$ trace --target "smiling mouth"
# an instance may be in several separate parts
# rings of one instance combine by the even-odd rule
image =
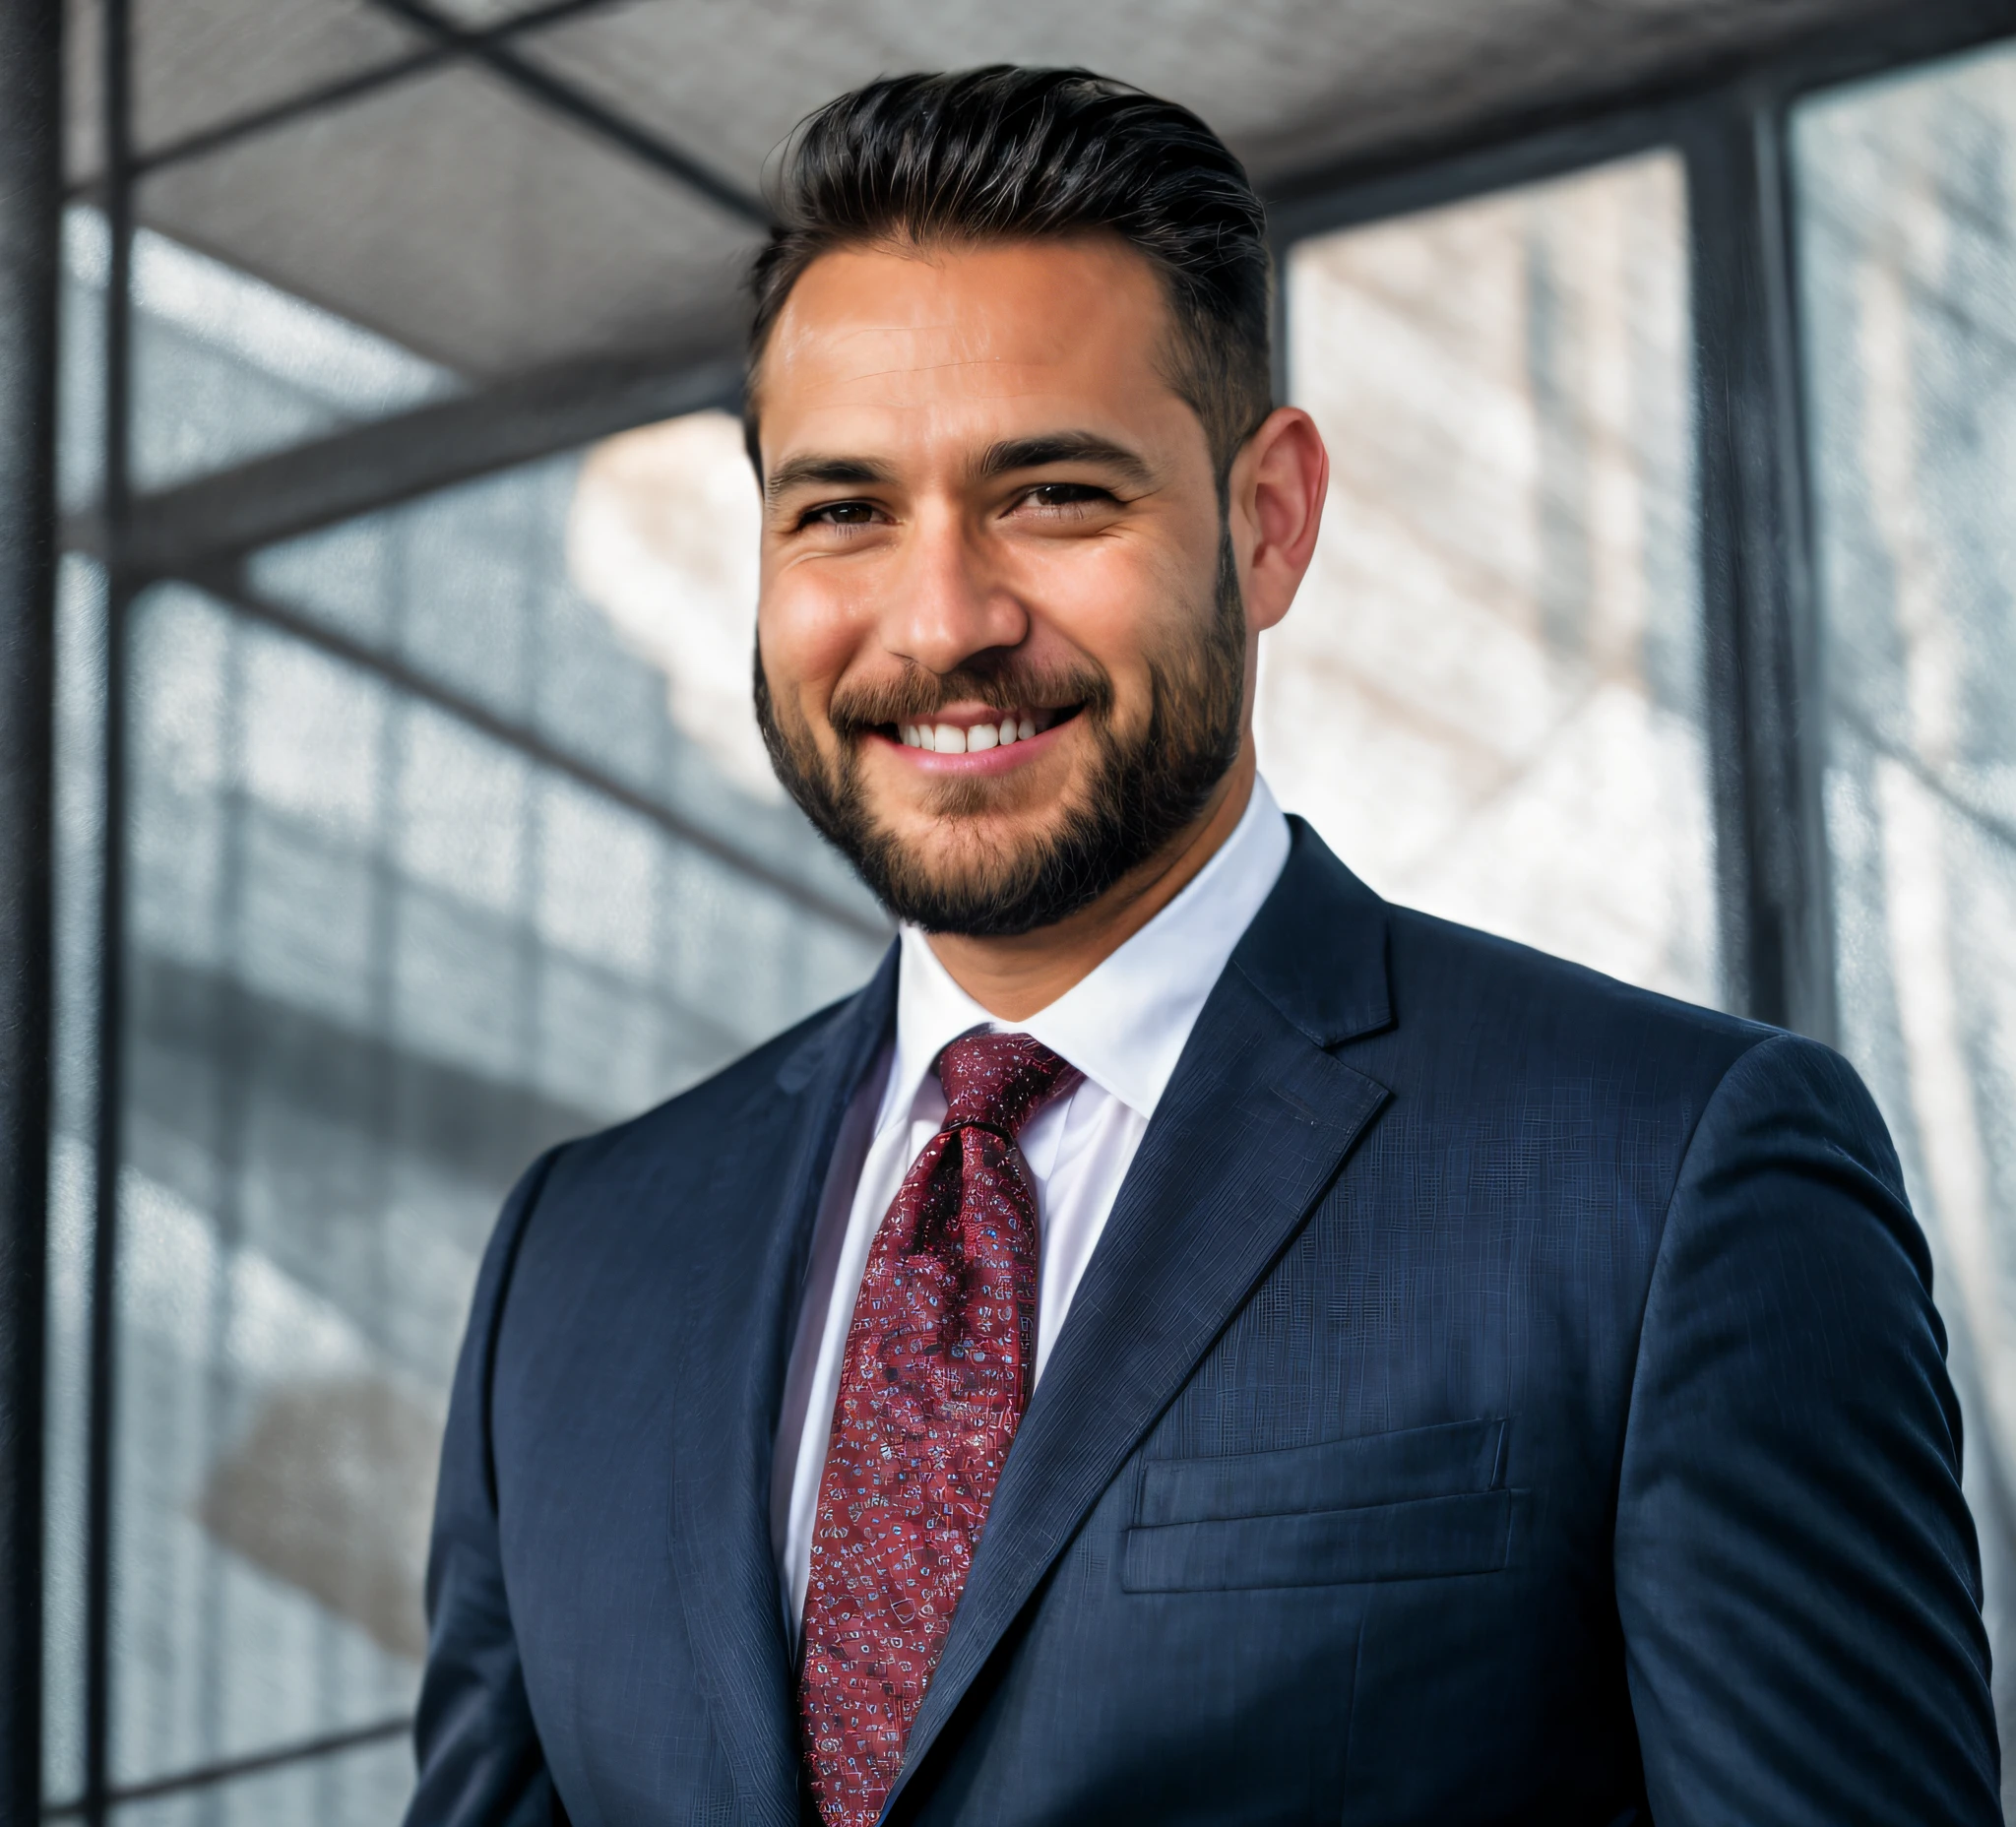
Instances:
[[[883,734],[907,747],[942,754],[976,753],[1028,740],[1076,716],[1083,707],[1076,705],[1058,708],[1016,707],[1002,710],[990,720],[909,724],[882,725]]]

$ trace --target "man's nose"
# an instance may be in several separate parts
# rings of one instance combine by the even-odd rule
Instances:
[[[903,560],[891,573],[892,595],[883,611],[883,640],[888,649],[942,677],[982,651],[1018,646],[1029,633],[1029,611],[990,558],[976,531],[958,509],[946,505],[920,511],[908,532]]]

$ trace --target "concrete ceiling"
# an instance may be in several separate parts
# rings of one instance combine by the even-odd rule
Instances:
[[[534,7],[516,0],[134,0],[134,131],[141,158],[168,157],[137,193],[142,220],[385,334],[479,382],[594,356],[733,339],[738,272],[760,230],[732,200],[759,194],[765,158],[797,120],[835,93],[880,73],[1002,60],[1083,63],[1187,102],[1220,128],[1265,188],[1354,159],[1398,154],[1533,110],[1575,104],[1783,42],[1834,21],[1877,10],[1882,0],[655,0]],[[72,181],[88,186],[99,165],[95,0],[73,0]],[[295,96],[346,83],[354,92],[257,131],[230,130]],[[222,141],[197,156],[172,155],[222,128]]]

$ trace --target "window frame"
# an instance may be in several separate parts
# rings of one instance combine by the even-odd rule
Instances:
[[[1836,1026],[1828,854],[1820,803],[1819,665],[1790,115],[1803,96],[2016,37],[2016,0],[1936,0],[1907,12],[1829,29],[1768,56],[1704,65],[1573,108],[1533,111],[1278,184],[1267,195],[1277,258],[1302,240],[1561,176],[1662,147],[1680,153],[1687,186],[1699,546],[1720,947],[1729,1005],[1737,1012],[1832,1040]],[[129,0],[103,0],[104,173],[94,187],[107,214],[111,259],[104,306],[104,505],[93,528],[66,528],[67,543],[94,545],[108,565],[98,957],[96,1189],[90,1313],[84,1626],[84,1792],[43,1802],[40,1818],[103,1824],[120,1804],[343,1754],[408,1730],[399,1719],[120,1790],[109,1783],[116,1189],[120,1157],[127,620],[150,576],[124,556],[138,507],[128,475],[134,188],[161,159],[139,157],[132,136]],[[713,357],[680,377],[614,381],[629,422],[733,399],[733,380]],[[350,435],[377,462],[446,421],[447,410]],[[38,1721],[43,1697],[28,1691],[8,1698],[10,1733]],[[266,111],[273,119],[344,99],[333,88]],[[1287,287],[1277,303],[1277,386],[1285,394]],[[232,561],[212,582],[240,597],[242,573]],[[508,27],[469,36],[494,59]],[[502,444],[498,465],[535,455],[523,438]],[[407,486],[410,500],[459,476],[438,474]],[[566,444],[587,436],[577,410]]]

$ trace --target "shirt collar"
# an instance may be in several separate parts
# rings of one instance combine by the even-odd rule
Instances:
[[[954,981],[917,927],[902,927],[896,1055],[876,1128],[909,1113],[924,1077],[946,1043],[977,1028],[1009,1029],[1034,1036],[1145,1119],[1153,1116],[1198,1016],[1238,941],[1277,882],[1291,850],[1288,824],[1264,780],[1256,777],[1249,802],[1230,836],[1183,890],[1147,924],[1056,1001],[1020,1024],[998,1023]]]

